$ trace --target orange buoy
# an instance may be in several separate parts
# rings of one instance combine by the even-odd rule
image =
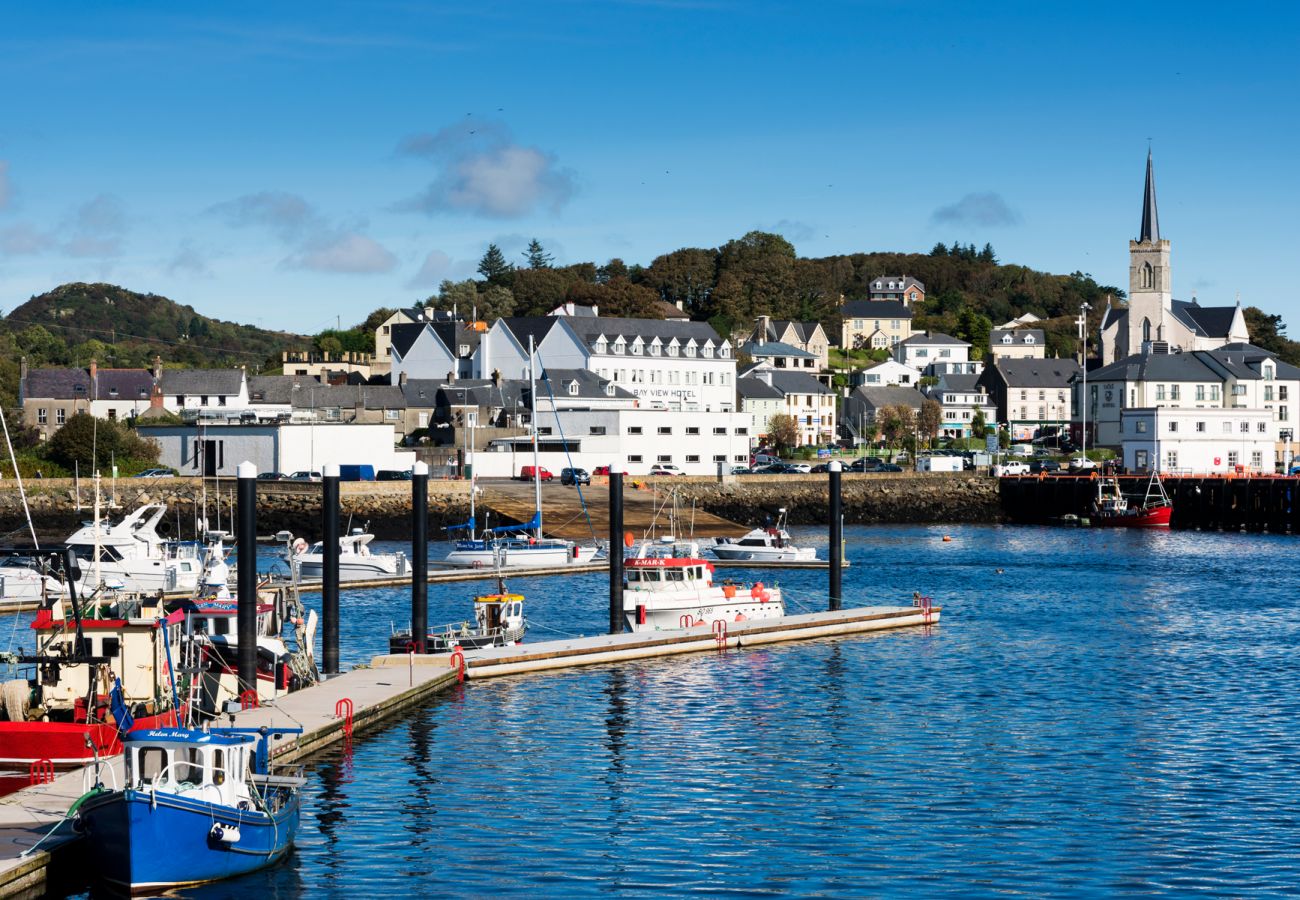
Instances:
[[[952,541],[952,537],[948,535],[944,535],[942,538],[943,543],[944,542],[950,542]]]
[[[625,547],[629,548],[633,547],[635,540],[633,533],[630,531],[626,531],[623,536],[623,540]]]

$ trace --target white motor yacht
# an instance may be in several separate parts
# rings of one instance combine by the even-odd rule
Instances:
[[[625,560],[624,612],[627,623],[633,632],[704,627],[712,628],[717,621],[729,623],[782,617],[785,613],[781,590],[758,583],[750,585],[714,582],[714,567],[699,555],[698,545],[693,542],[680,542],[668,537],[642,543],[633,555]]]
[[[13,556],[0,560],[0,611],[24,608],[34,604],[39,604],[48,597],[66,597],[68,587],[52,574],[41,571],[35,559],[29,557]]]
[[[369,546],[375,537],[361,529],[354,529],[351,533],[340,538],[339,565],[339,577],[341,581],[374,579],[390,577],[405,577],[409,575],[408,561],[404,553],[375,553]],[[301,537],[292,546],[289,560],[296,578],[307,580],[316,580],[323,578],[324,554],[324,543],[319,541],[309,546]]]
[[[145,593],[191,591],[197,586],[203,560],[196,545],[166,541],[158,532],[158,526],[168,511],[164,504],[146,504],[126,516],[116,524],[102,521],[85,523],[65,541],[66,546],[74,552],[82,572],[83,590],[89,591],[102,585],[130,592]]]
[[[739,539],[719,538],[711,549],[716,558],[726,560],[749,561],[774,561],[783,562],[812,561],[816,559],[815,548],[799,548],[792,545],[791,537],[785,527],[786,519],[786,508],[781,508],[776,524],[754,529]]]

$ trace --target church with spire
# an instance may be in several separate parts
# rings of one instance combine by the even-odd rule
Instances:
[[[1173,352],[1217,349],[1226,345],[1249,342],[1249,333],[1239,301],[1235,306],[1200,306],[1194,297],[1190,302],[1173,299],[1169,240],[1161,237],[1158,216],[1152,154],[1149,150],[1139,237],[1129,242],[1130,261],[1128,302],[1126,307],[1108,304],[1101,321],[1101,364],[1106,365],[1132,355],[1153,352]]]

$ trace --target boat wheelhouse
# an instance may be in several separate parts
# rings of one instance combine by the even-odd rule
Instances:
[[[168,542],[159,533],[158,528],[168,510],[164,504],[146,504],[126,516],[118,523],[88,522],[66,539],[65,546],[74,552],[78,559],[87,593],[103,585],[126,591],[143,593],[189,591],[196,587],[202,568],[201,554],[193,542]]]
[[[1170,527],[1174,505],[1165,491],[1157,473],[1153,472],[1143,495],[1131,498],[1124,493],[1117,478],[1105,477],[1098,480],[1098,493],[1093,505],[1092,520],[1096,525],[1107,527],[1127,527],[1131,528]]]
[[[474,597],[473,619],[430,629],[426,636],[425,653],[446,653],[457,647],[467,650],[504,646],[521,642],[527,629],[527,621],[523,613],[524,595],[505,592],[503,585],[499,584],[497,593]],[[405,631],[392,630],[389,647],[390,653],[404,653],[412,650],[412,630],[409,626]]]
[[[711,549],[714,556],[722,560],[791,562],[812,561],[816,559],[815,548],[800,548],[795,546],[785,526],[787,510],[782,508],[775,523],[752,530],[739,539],[719,538]]]

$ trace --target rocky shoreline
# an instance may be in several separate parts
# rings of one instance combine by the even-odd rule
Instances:
[[[849,524],[920,523],[989,523],[1003,520],[997,480],[975,475],[896,475],[846,475],[843,480],[844,514]],[[754,476],[724,479],[686,478],[658,481],[678,488],[681,501],[742,524],[760,522],[764,515],[785,506],[791,524],[826,524],[827,483],[824,476]],[[177,478],[140,481],[125,479],[101,485],[105,504],[112,501],[115,513],[152,502],[166,503],[172,512],[165,521],[169,535],[191,538],[204,509],[204,487],[198,480]],[[344,516],[383,539],[409,538],[410,483],[342,483],[339,502]],[[83,479],[79,486],[71,479],[47,479],[26,483],[28,504],[41,541],[60,541],[93,514],[93,485]],[[320,520],[320,485],[272,482],[258,485],[258,531],[266,536],[282,529],[309,536],[317,534]],[[458,481],[431,481],[429,493],[430,534],[435,536],[443,526],[464,521],[468,514],[468,485]],[[0,487],[0,528],[9,542],[25,542],[28,533],[18,487],[10,480]],[[230,479],[206,487],[207,526],[231,528],[236,486]],[[588,502],[603,505],[607,492],[595,484],[587,492]]]

